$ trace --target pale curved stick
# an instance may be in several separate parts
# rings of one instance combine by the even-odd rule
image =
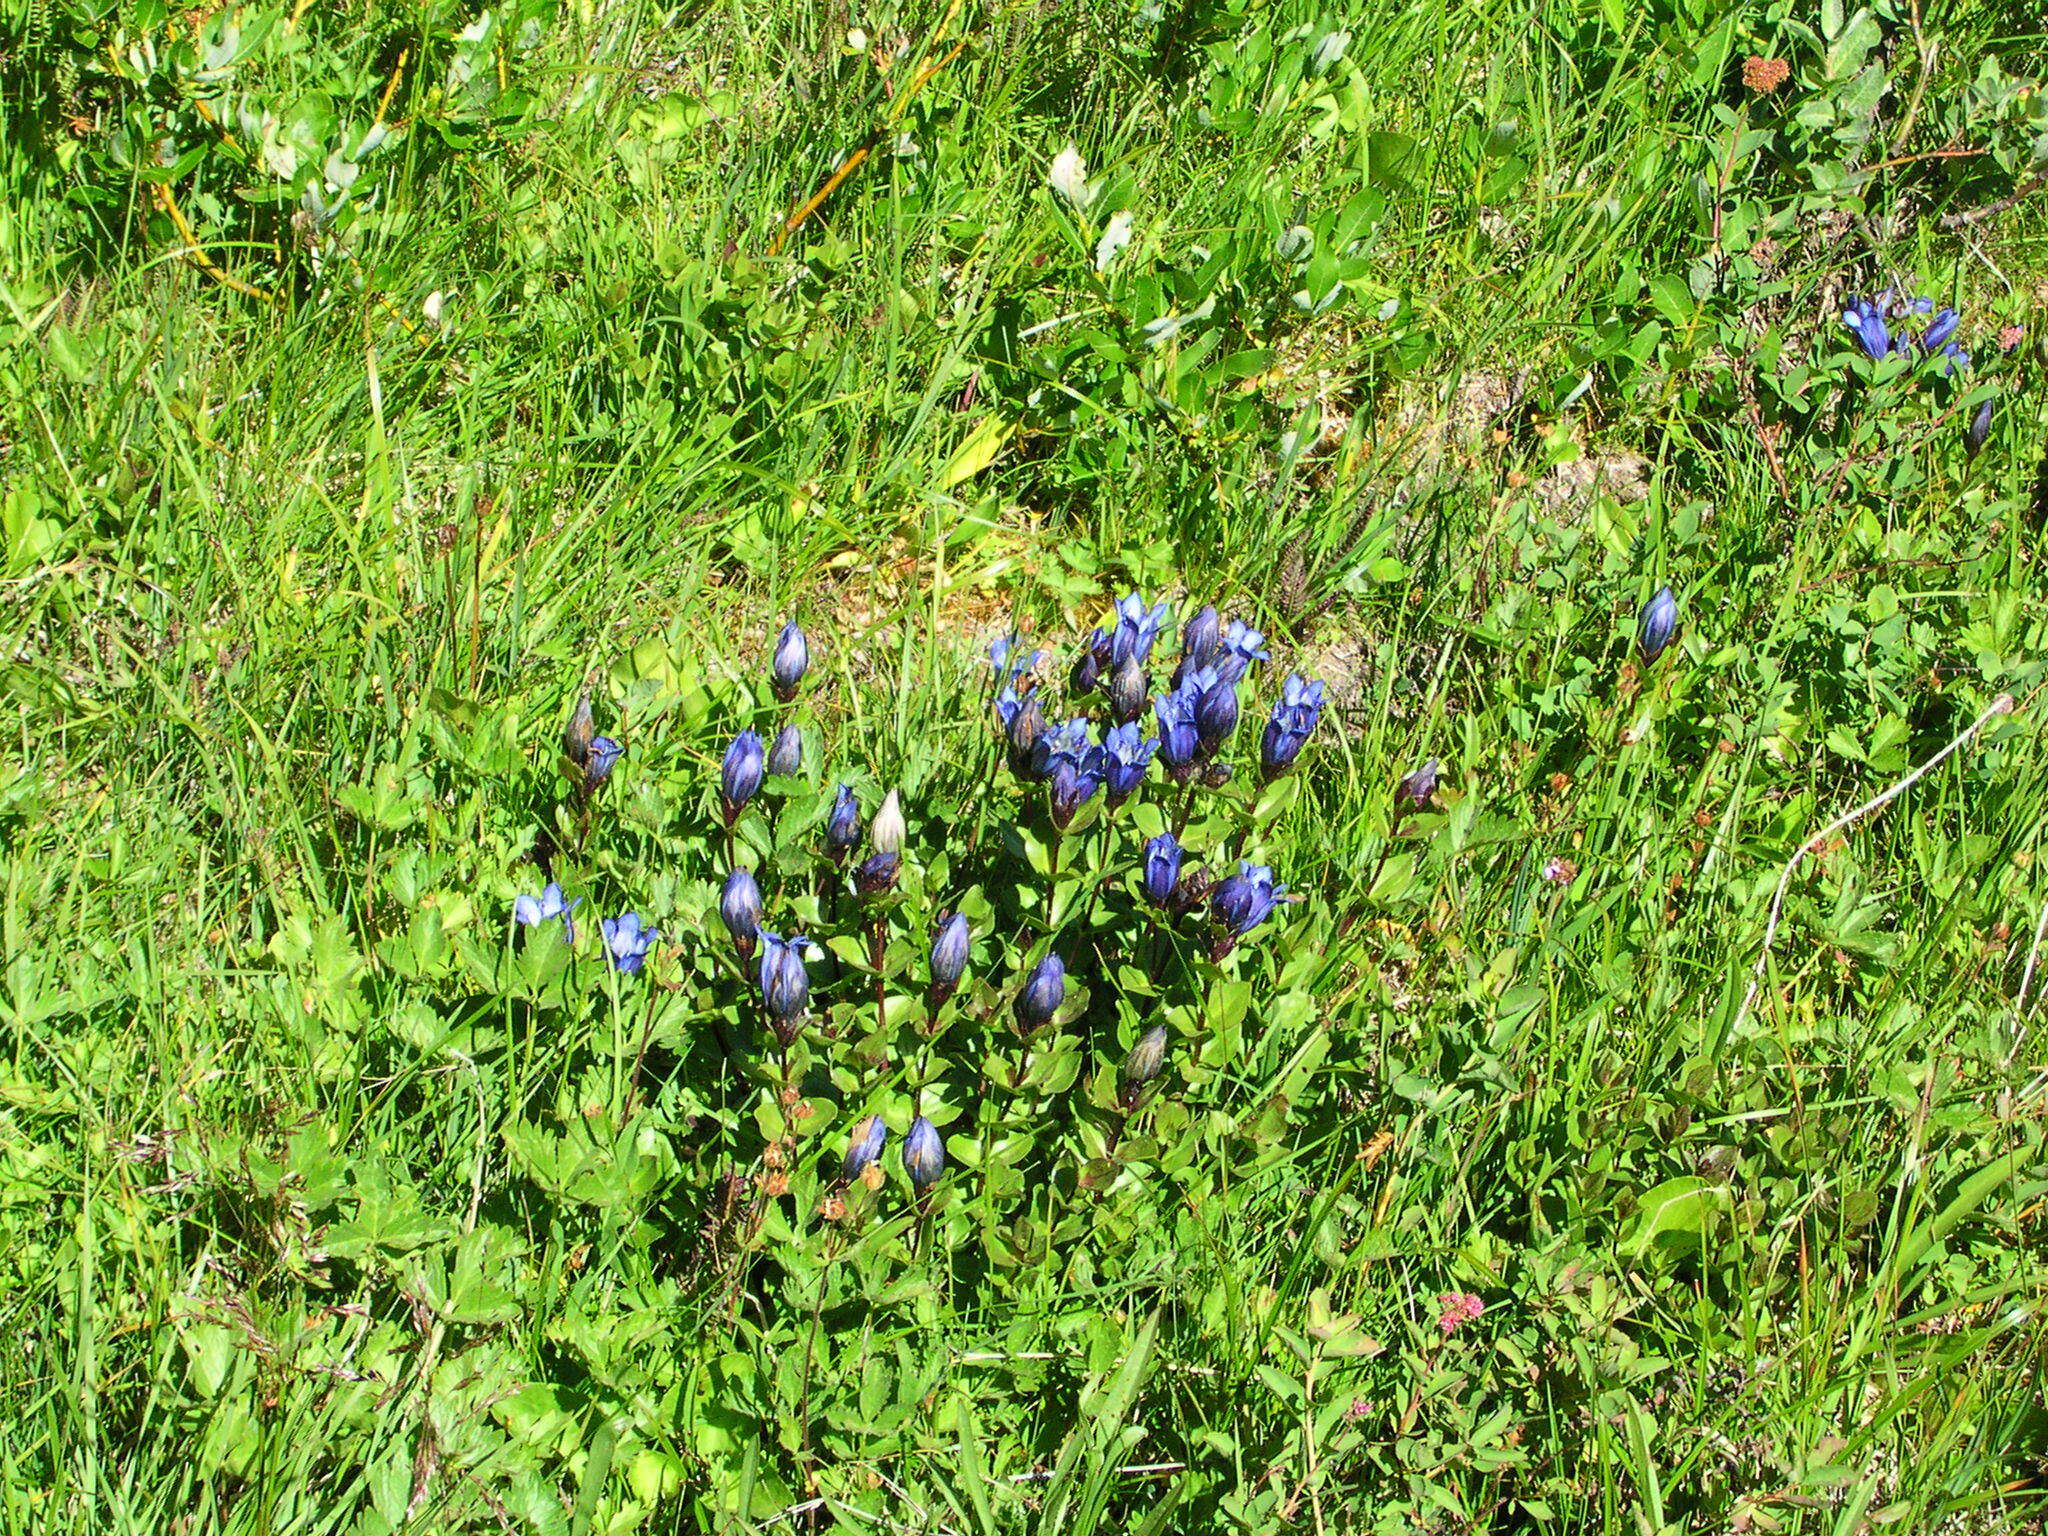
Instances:
[[[1992,719],[2012,712],[2016,704],[2011,693],[2000,693],[1982,714],[1943,748],[1884,792],[1836,818],[1820,831],[1805,840],[1786,863],[1773,895],[1762,945],[1745,995],[1727,1034],[1731,1037],[1745,1020],[1759,989],[1781,918],[1783,903],[1791,880],[1801,861],[1810,853],[1818,851],[1834,833],[1895,798],[1972,739]]]

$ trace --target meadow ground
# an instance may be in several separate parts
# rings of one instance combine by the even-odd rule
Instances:
[[[1989,3],[1434,0],[1362,14],[1280,0],[459,4],[167,8],[158,0],[0,0],[0,605],[21,758],[0,796],[0,1529],[10,1536],[695,1531],[1907,1532],[2035,1529],[2044,1505],[2044,842],[2042,474],[2044,39],[2033,8]],[[1265,636],[1186,694],[1228,783],[1174,783],[1162,761],[1112,810],[1091,742],[1061,736],[1050,790],[1006,749],[987,646],[1015,630],[1051,723],[1129,702],[1069,668],[1127,591],[1171,604],[1141,686],[1168,695],[1187,618],[1206,602]],[[1290,673],[1327,697],[1292,771],[1262,773],[1261,734]],[[766,928],[816,941],[761,981],[736,865],[755,873]],[[768,655],[791,616],[809,636],[808,672],[777,700]],[[618,760],[571,745],[562,734],[584,689]],[[798,744],[755,791],[744,729]],[[971,938],[957,989],[931,936],[957,910]],[[1638,614],[1668,585],[1675,634],[1643,645]],[[570,919],[514,919],[552,877]]]

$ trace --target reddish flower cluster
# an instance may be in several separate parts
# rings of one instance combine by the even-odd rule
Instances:
[[[1448,1339],[1467,1323],[1477,1320],[1484,1312],[1484,1303],[1476,1294],[1452,1292],[1439,1295],[1438,1302],[1440,1309],[1438,1325],[1443,1336]]]

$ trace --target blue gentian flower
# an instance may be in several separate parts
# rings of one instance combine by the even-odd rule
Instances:
[[[949,993],[957,985],[964,973],[970,957],[971,930],[965,914],[955,913],[940,926],[930,950],[930,972],[933,985]]]
[[[885,1147],[887,1136],[886,1126],[880,1114],[870,1114],[855,1124],[842,1165],[842,1179],[847,1182],[859,1177],[878,1161]]]
[[[1432,758],[1403,778],[1396,789],[1397,799],[1416,809],[1425,808],[1437,789],[1440,767],[1438,760]]]
[[[1965,431],[1966,453],[1973,458],[1981,450],[1987,439],[1993,422],[1995,397],[1984,400],[1973,415]]]
[[[1224,630],[1213,665],[1214,671],[1220,680],[1234,685],[1244,677],[1253,661],[1267,661],[1271,659],[1265,647],[1265,638],[1261,632],[1237,620],[1231,620]]]
[[[514,907],[515,920],[522,926],[536,926],[557,916],[562,920],[568,942],[573,945],[575,933],[571,914],[582,898],[565,902],[559,883],[550,881],[538,897],[523,894],[516,897]]]
[[[1032,970],[1016,1000],[1015,1010],[1018,1020],[1027,1032],[1037,1029],[1050,1021],[1065,1000],[1065,968],[1060,956],[1049,952]]]
[[[1085,767],[1093,750],[1088,733],[1088,720],[1076,716],[1044,731],[1033,747],[1030,762],[1032,776],[1042,780],[1049,780],[1060,762],[1064,761],[1077,768]]]
[[[1884,315],[1884,306],[1881,299],[1849,298],[1842,314],[1842,321],[1857,342],[1872,360],[1882,360],[1891,351],[1891,339]]]
[[[838,785],[835,799],[824,829],[824,840],[827,851],[835,864],[840,863],[858,843],[861,834],[862,822],[858,803],[851,787],[843,783]]]
[[[759,979],[763,1006],[781,1034],[783,1025],[793,1026],[808,1009],[809,980],[801,955],[807,941],[800,935],[785,937],[765,931],[760,935],[762,950],[759,965]]]
[[[1105,755],[1101,749],[1090,745],[1081,751],[1056,753],[1051,760],[1050,785],[1050,811],[1055,826],[1064,832],[1083,805],[1103,787]]]
[[[1960,323],[1960,315],[1956,309],[1945,307],[1935,313],[1920,339],[1920,344],[1927,352],[1942,350],[1953,337]]]
[[[809,664],[808,646],[803,632],[795,621],[787,621],[781,632],[771,658],[771,678],[775,694],[785,702],[793,698]]]
[[[1043,649],[1024,650],[1018,636],[1013,633],[990,643],[989,652],[990,664],[1012,684],[1021,677],[1035,670],[1048,655]]]
[[[942,1140],[928,1116],[918,1115],[912,1122],[905,1138],[902,1156],[904,1168],[920,1195],[940,1178],[946,1165]]]
[[[765,759],[765,768],[767,773],[785,777],[799,774],[802,764],[802,743],[799,728],[793,723],[783,726],[779,731]]]
[[[1261,765],[1263,773],[1270,779],[1290,769],[1319,720],[1325,697],[1323,684],[1318,680],[1312,683],[1293,673],[1285,680],[1281,699],[1275,705],[1261,739]]]
[[[1676,628],[1678,609],[1676,598],[1669,586],[1662,586],[1644,605],[1639,618],[1639,645],[1645,666],[1653,664],[1672,639]]]
[[[1968,370],[1971,365],[1971,355],[1961,347],[1959,343],[1951,341],[1940,350],[1943,375],[1949,377]]]
[[[1157,636],[1170,612],[1169,605],[1163,602],[1149,609],[1139,595],[1133,591],[1117,602],[1115,624],[1108,661],[1111,669],[1128,659],[1133,659],[1142,665],[1148,658]]]
[[[751,870],[745,867],[736,867],[730,873],[721,893],[720,910],[722,921],[734,939],[743,957],[750,955],[759,937],[763,906],[758,884]]]
[[[1274,911],[1285,888],[1275,884],[1272,869],[1240,860],[1240,872],[1219,883],[1211,897],[1212,908],[1218,920],[1233,937],[1241,937],[1264,922]]]
[[[1101,758],[1108,803],[1112,809],[1121,805],[1142,783],[1148,766],[1159,747],[1158,739],[1144,740],[1135,722],[1114,727],[1105,734]]]
[[[1155,714],[1159,727],[1159,756],[1177,782],[1183,782],[1194,766],[1199,746],[1197,707],[1204,688],[1214,681],[1214,675],[1205,668],[1192,670],[1173,692],[1155,699]]]
[[[1166,908],[1172,900],[1179,886],[1185,851],[1172,832],[1164,832],[1149,840],[1146,845],[1141,887],[1146,900],[1156,907]]]
[[[629,910],[616,919],[602,919],[601,926],[606,950],[611,963],[618,972],[627,975],[636,975],[642,970],[648,949],[661,938],[659,931],[642,927],[638,914]]]
[[[606,782],[624,750],[622,745],[608,736],[594,736],[589,744],[587,756],[584,763],[586,788],[594,789]]]
[[[765,771],[765,755],[761,737],[749,728],[740,732],[728,747],[721,765],[721,800],[726,822],[730,826],[744,807],[760,789]]]

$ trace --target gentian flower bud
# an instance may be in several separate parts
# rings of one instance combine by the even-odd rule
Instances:
[[[1144,710],[1147,694],[1147,681],[1143,666],[1135,656],[1126,656],[1116,667],[1109,679],[1107,696],[1112,716],[1118,724],[1126,724],[1136,719]]]
[[[1868,356],[1874,360],[1881,360],[1891,351],[1891,338],[1885,322],[1882,302],[1853,296],[1846,304],[1841,318],[1843,323]]]
[[[1678,608],[1675,596],[1669,586],[1662,586],[1646,603],[1640,613],[1638,641],[1645,666],[1653,664],[1672,639],[1676,628]]]
[[[731,871],[724,885],[720,902],[720,915],[743,960],[751,957],[761,932],[760,925],[763,908],[760,890],[752,871],[742,866]]]
[[[829,857],[835,865],[841,864],[860,839],[860,819],[858,803],[850,786],[842,783],[838,786],[835,800],[824,829],[824,842]]]
[[[1142,783],[1150,762],[1160,747],[1158,740],[1142,740],[1135,722],[1119,725],[1107,732],[1099,758],[1107,794],[1107,803],[1112,810],[1121,805]]]
[[[594,732],[594,723],[591,696],[587,690],[579,700],[565,729],[562,744],[564,755],[580,769],[585,765]]]
[[[1426,807],[1437,789],[1440,764],[1433,757],[1401,780],[1396,790],[1397,800],[1409,808],[1420,809]]]
[[[856,868],[853,878],[856,891],[861,897],[871,897],[885,894],[894,889],[900,872],[901,855],[893,852],[883,851],[873,854]]]
[[[1031,776],[1034,750],[1045,732],[1046,724],[1042,706],[1034,690],[1020,698],[1007,687],[995,703],[1005,731],[1012,771],[1021,777]]]
[[[1093,631],[1069,673],[1069,690],[1076,695],[1083,695],[1094,690],[1100,684],[1112,662],[1113,631],[1098,628]]]
[[[906,833],[906,828],[898,790],[890,789],[870,826],[870,841],[874,849],[879,853],[900,854]]]
[[[723,815],[728,828],[735,823],[741,811],[760,789],[765,770],[765,759],[762,741],[757,732],[750,729],[741,731],[728,747],[721,765],[721,802]]]
[[[1228,877],[1217,885],[1211,897],[1211,906],[1216,918],[1231,939],[1240,938],[1265,921],[1274,911],[1285,888],[1275,884],[1271,868],[1240,861],[1240,873]]]
[[[760,936],[762,949],[759,965],[759,978],[763,1004],[779,1041],[785,1048],[795,1037],[808,1007],[809,983],[801,952],[806,941],[799,935],[786,938],[764,931]]]
[[[1215,878],[1206,867],[1198,867],[1184,872],[1171,901],[1172,910],[1181,914],[1194,912],[1207,904],[1216,886]]]
[[[552,881],[546,884],[539,898],[523,894],[515,897],[514,918],[521,926],[536,926],[555,917],[561,917],[568,942],[573,946],[575,933],[571,914],[582,898],[565,902],[559,884]]]
[[[971,930],[964,913],[954,913],[940,927],[930,949],[930,972],[934,991],[949,996],[963,976],[970,957]]]
[[[609,737],[600,735],[591,739],[584,765],[586,790],[594,790],[606,782],[624,750],[622,745]]]
[[[1922,348],[1930,352],[1941,350],[1952,338],[1959,326],[1960,314],[1953,308],[1944,307],[1935,313],[1921,339]]]
[[[809,654],[806,638],[796,622],[790,619],[783,627],[771,657],[771,679],[776,696],[784,703],[793,698],[809,664]]]
[[[1989,397],[1978,407],[1965,431],[1965,442],[1967,455],[1973,459],[1981,450],[1987,440],[1993,421],[1995,399]]]
[[[1030,973],[1015,1003],[1015,1014],[1020,1025],[1027,1034],[1049,1022],[1064,1002],[1066,985],[1064,963],[1057,954],[1048,953]]]
[[[792,723],[783,726],[778,732],[765,760],[766,773],[782,776],[794,776],[802,770],[802,747],[801,734],[797,726]]]
[[[1939,351],[1942,362],[1941,373],[1946,377],[1952,377],[1959,372],[1967,371],[1971,365],[1971,355],[1956,342],[1951,341]]]
[[[936,1129],[928,1117],[919,1114],[913,1121],[906,1135],[902,1155],[903,1167],[920,1195],[941,1177],[945,1166],[945,1155],[942,1141]]]
[[[1212,606],[1206,605],[1188,620],[1183,630],[1181,656],[1174,678],[1175,687],[1179,687],[1187,673],[1210,666],[1221,640],[1222,626],[1218,611]]]
[[[623,975],[636,975],[642,970],[648,949],[661,937],[658,930],[642,928],[638,914],[630,911],[615,919],[602,919],[601,927],[608,958],[615,969]]]
[[[1324,688],[1320,681],[1311,683],[1296,674],[1290,675],[1283,686],[1282,698],[1275,705],[1261,739],[1261,771],[1270,780],[1291,768],[1318,721],[1324,704]]]
[[[841,1173],[842,1180],[849,1183],[860,1176],[881,1157],[887,1138],[886,1126],[880,1114],[869,1114],[855,1124],[843,1161]]]
[[[1156,907],[1166,908],[1173,899],[1181,881],[1181,874],[1185,851],[1170,831],[1151,838],[1146,845],[1142,879],[1142,890],[1146,900]]]
[[[1239,723],[1240,712],[1235,682],[1220,679],[1201,695],[1196,708],[1196,721],[1198,740],[1198,757],[1204,759],[1213,756],[1227,741]]]
[[[1123,1090],[1123,1103],[1127,1111],[1134,1109],[1145,1085],[1158,1076],[1164,1064],[1169,1032],[1165,1025],[1157,1025],[1146,1032],[1129,1052],[1120,1072]]]

